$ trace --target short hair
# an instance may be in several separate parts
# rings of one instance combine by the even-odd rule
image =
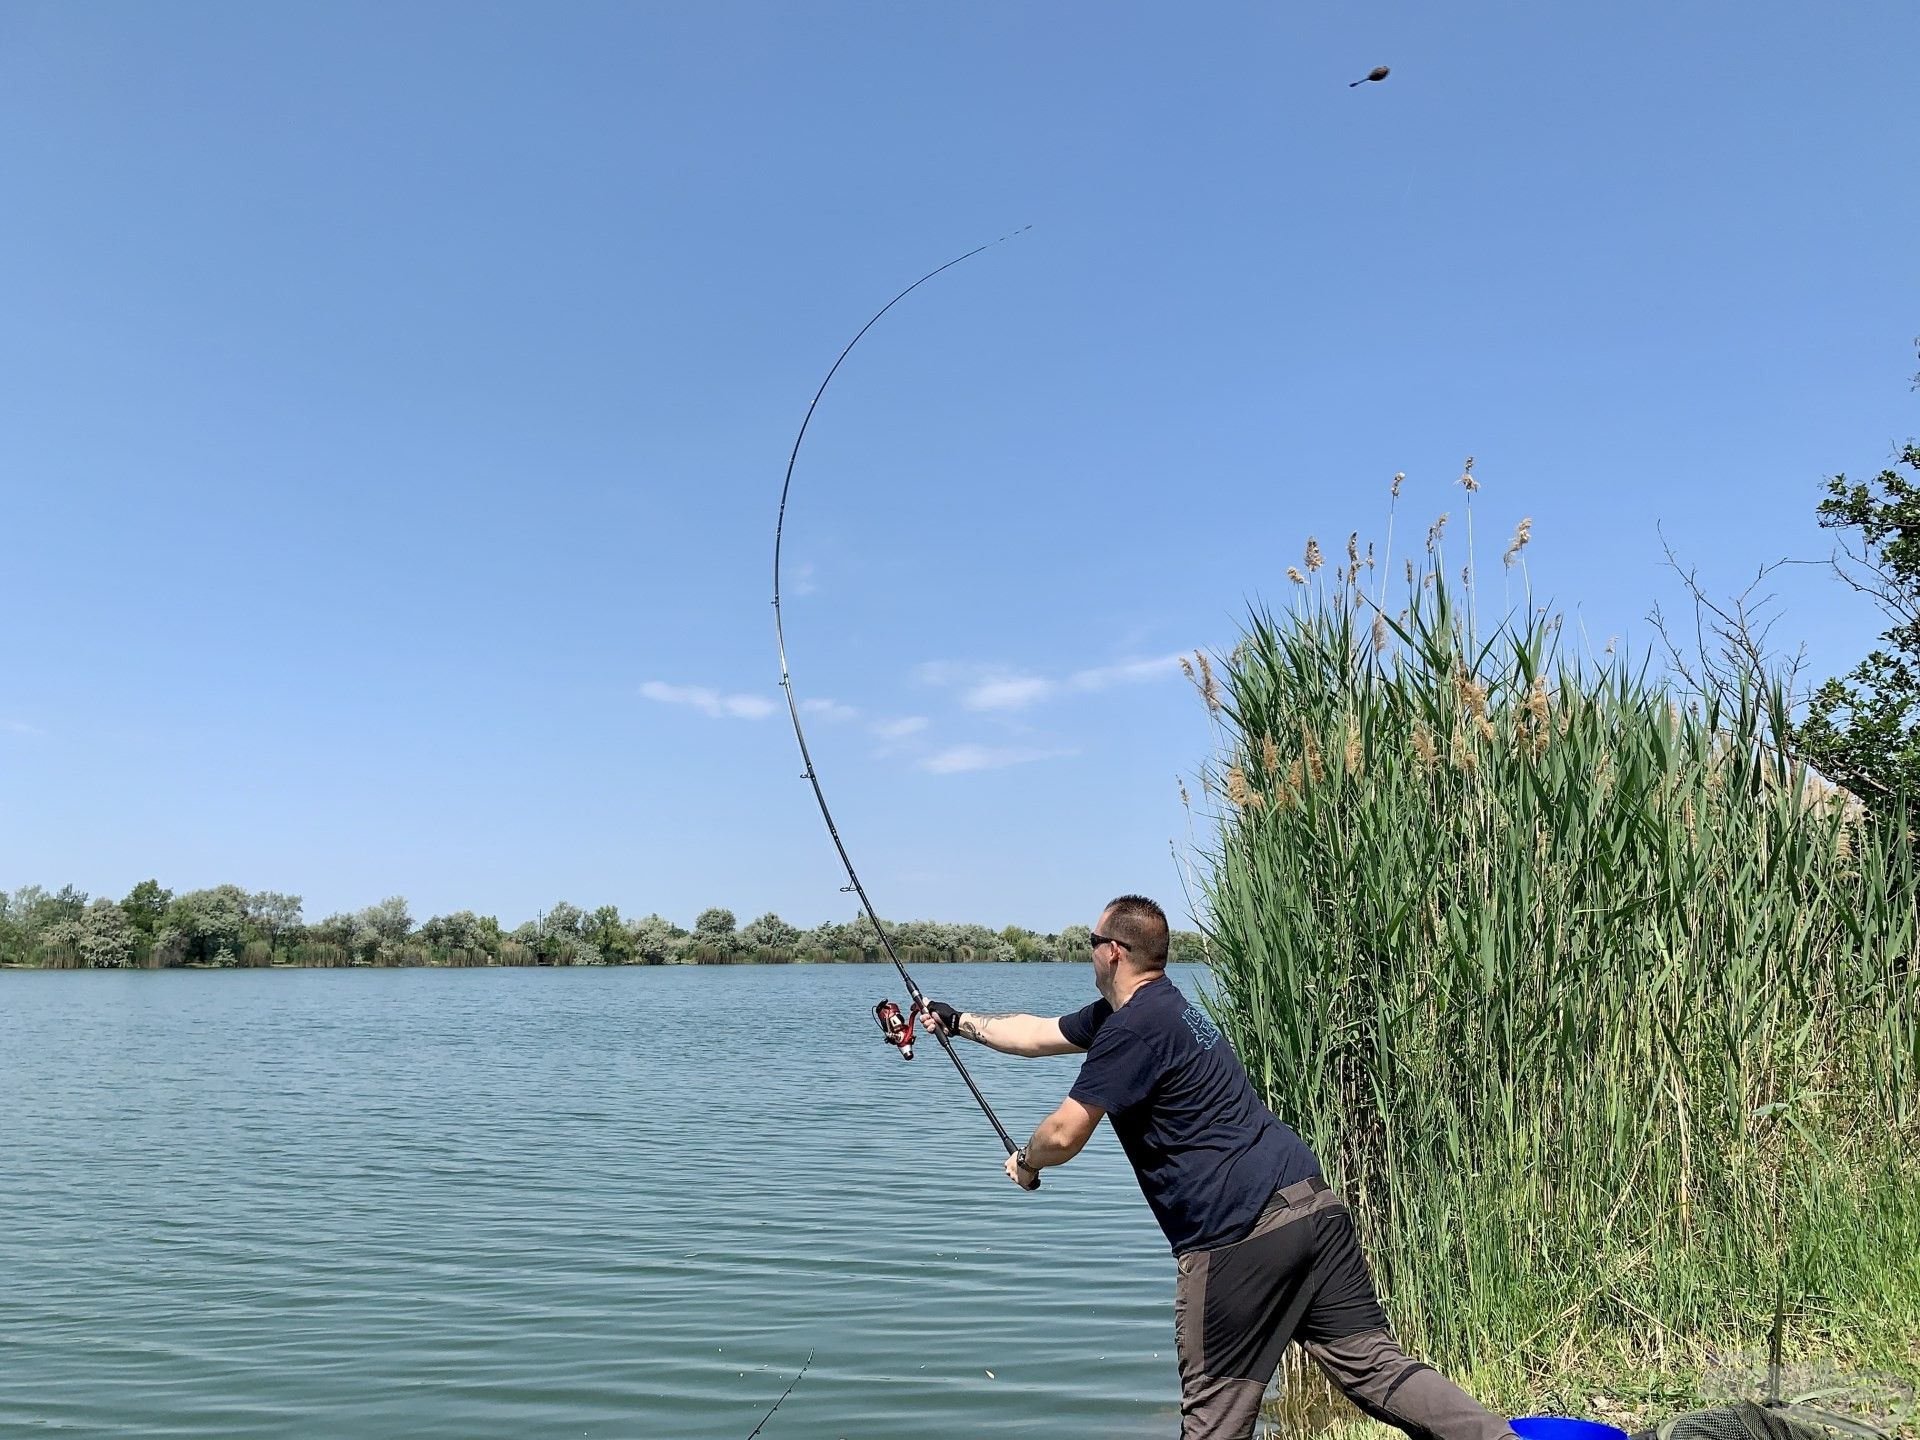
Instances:
[[[1142,967],[1151,970],[1164,970],[1168,958],[1170,934],[1168,920],[1162,907],[1150,898],[1133,893],[1115,898],[1106,907],[1106,925],[1116,939],[1124,942],[1133,960]]]

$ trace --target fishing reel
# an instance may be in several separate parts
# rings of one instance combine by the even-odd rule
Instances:
[[[914,1027],[917,1016],[911,1013],[904,1015],[896,1004],[889,999],[883,999],[874,1006],[874,1016],[882,1032],[886,1043],[899,1049],[904,1060],[913,1060]]]

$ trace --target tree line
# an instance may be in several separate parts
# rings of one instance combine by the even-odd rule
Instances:
[[[150,878],[118,900],[92,897],[70,885],[54,893],[34,884],[0,894],[0,965],[52,968],[262,968],[269,967],[857,963],[887,958],[865,915],[804,930],[769,912],[740,926],[733,911],[716,906],[702,910],[688,930],[657,914],[626,919],[613,904],[590,910],[562,901],[510,931],[495,917],[463,910],[416,924],[402,896],[307,923],[300,896],[225,885],[175,894]],[[883,922],[896,952],[905,963],[1078,961],[1088,957],[1089,931],[1077,925],[1049,935],[1020,927],[926,921]],[[1176,930],[1170,957],[1177,962],[1204,961],[1200,936]]]

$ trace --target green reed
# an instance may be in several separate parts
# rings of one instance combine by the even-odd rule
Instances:
[[[1894,827],[1874,824],[1781,749],[1790,710],[1778,678],[1750,672],[1689,698],[1622,657],[1564,655],[1558,620],[1528,611],[1480,637],[1433,557],[1389,615],[1365,597],[1352,545],[1349,566],[1300,583],[1287,614],[1258,613],[1232,654],[1190,671],[1216,719],[1219,751],[1204,780],[1217,820],[1201,895],[1225,1027],[1274,1109],[1305,1132],[1352,1202],[1398,1328],[1411,1345],[1484,1378],[1514,1404],[1615,1366],[1697,1370],[1707,1352],[1762,1345],[1781,1297],[1792,1306],[1794,1341],[1860,1363],[1920,1369],[1920,972],[1915,968],[1916,872],[1912,843]]]

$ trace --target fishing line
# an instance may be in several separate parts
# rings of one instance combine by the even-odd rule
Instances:
[[[810,785],[849,882],[843,889],[856,894],[889,960],[899,972],[908,993],[910,1014],[917,1016],[925,1010],[926,998],[900,960],[856,871],[827,802],[805,737],[789,669],[782,618],[780,582],[784,519],[798,453],[819,402],[843,362],[868,331],[902,299],[943,272],[1032,228],[1028,225],[975,248],[937,267],[894,296],[862,326],[836,358],[811,401],[792,447],[781,492],[774,550],[773,597],[782,686],[805,769],[803,777]],[[1009,1156],[1020,1150],[974,1080],[947,1034],[937,1028],[933,1033],[999,1137]],[[906,1023],[905,1043],[895,1037],[884,1014],[891,1001],[877,1008],[883,1030],[910,1057],[911,1022]]]

